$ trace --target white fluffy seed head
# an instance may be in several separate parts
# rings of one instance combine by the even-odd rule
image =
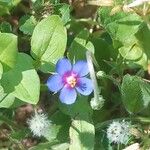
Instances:
[[[119,143],[123,144],[127,144],[127,142],[128,142],[131,135],[129,129],[130,131],[131,124],[129,122],[125,121],[119,122],[120,121],[116,121],[112,122],[109,126],[107,130],[107,138],[108,138],[110,143],[114,143],[119,144]]]
[[[39,113],[35,112],[35,114],[27,121],[27,125],[28,124],[30,129],[34,136],[40,137],[45,135],[49,129],[51,123],[48,119],[47,115],[42,113]]]

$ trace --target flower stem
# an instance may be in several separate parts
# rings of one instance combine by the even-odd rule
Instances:
[[[90,104],[91,102],[91,106],[94,110],[98,110],[103,106],[104,100],[100,94],[100,89],[99,89],[96,77],[94,68],[93,63],[93,61],[95,65],[98,69],[99,67],[99,66],[95,59],[93,54],[89,51],[87,51],[86,54],[87,62],[90,74],[90,76],[92,80],[94,88],[94,97],[92,98]]]
[[[89,68],[90,74],[90,76],[94,85],[94,97],[98,98],[99,94],[100,94],[100,90],[98,86],[98,84],[96,78],[95,72],[92,60],[92,56],[90,55],[92,55],[90,51],[87,51],[86,53],[87,63]]]
[[[120,144],[117,145],[117,150],[120,150]]]

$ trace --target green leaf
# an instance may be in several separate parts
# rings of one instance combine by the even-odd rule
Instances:
[[[5,92],[9,94],[12,94],[17,98],[25,102],[32,103],[30,104],[35,104],[37,103],[39,99],[40,87],[40,83],[39,78],[37,73],[33,67],[32,62],[33,64],[33,60],[28,55],[21,53],[19,55],[18,53],[17,62],[15,68],[3,74],[1,81],[2,87],[3,87]]]
[[[120,48],[119,47],[119,51],[123,58],[129,60],[136,60],[140,58],[141,56],[142,58],[143,53],[142,49],[137,45],[132,45],[134,46],[124,46]]]
[[[93,52],[94,54],[94,48],[93,44],[89,41],[88,40],[89,36],[89,32],[88,30],[84,30],[82,31],[76,36],[71,45],[69,52],[69,58],[72,60],[76,59],[74,60],[78,61],[76,60],[86,59],[86,51],[89,50]]]
[[[67,143],[62,143],[60,144],[48,142],[46,143],[41,143],[29,149],[30,150],[68,150],[69,144]]]
[[[3,66],[4,72],[9,70],[14,67],[15,63],[16,65],[17,51],[17,37],[15,35],[8,33],[0,33],[0,62],[1,62]]]
[[[95,139],[95,149],[93,150],[113,150],[116,148],[113,148],[113,144],[110,143],[105,132],[104,133],[104,128],[102,128],[98,131],[100,132],[97,132]]]
[[[41,143],[37,145],[30,148],[29,150],[43,150],[41,149],[46,150],[51,150],[50,145],[51,147],[51,142],[47,142],[45,143]]]
[[[15,6],[19,3],[20,3],[21,0],[12,0],[12,5]]]
[[[53,124],[49,126],[49,131],[48,129],[47,133],[44,134],[44,137],[50,142],[52,142],[56,140],[59,133],[59,131],[61,128],[61,126],[58,126],[54,124]]]
[[[8,7],[13,6],[14,6],[18,4],[20,1],[21,0],[0,0],[0,5],[6,6],[10,6]]]
[[[26,137],[29,133],[29,129],[27,128],[22,128],[22,129],[12,132],[10,136],[12,138],[15,140],[21,140],[25,138],[26,138]]]
[[[3,71],[3,67],[1,63],[0,64],[0,80],[2,77]]]
[[[116,52],[113,48],[111,44],[111,42],[110,44],[107,40],[106,42],[106,39],[98,38],[92,38],[91,40],[95,48],[95,52],[94,54],[96,59],[100,66],[101,70],[106,71],[106,72],[110,71],[111,67],[110,69],[109,65],[107,65],[105,61],[110,61],[110,59],[114,59],[115,61],[116,57]]]
[[[136,76],[125,75],[123,79],[122,85],[121,88],[122,100],[125,107],[129,113],[135,113],[139,112],[145,108],[147,108],[150,102],[149,95],[150,97],[150,85],[144,81],[140,78]]]
[[[44,19],[40,22],[37,25],[34,30],[31,41],[31,47],[32,51],[31,52],[32,56],[36,59],[37,62],[40,62],[40,67],[47,63],[52,64],[56,64],[59,58],[63,56],[66,48],[67,36],[66,30],[64,26],[63,27],[63,23],[59,16],[55,15],[53,15]]]
[[[145,23],[144,25],[143,23],[143,27],[141,28],[140,29],[135,35],[135,36],[138,41],[138,45],[140,45],[140,46],[143,50],[146,55],[147,55],[148,59],[150,59],[149,43],[150,35],[150,30]]]
[[[94,140],[95,132],[94,125],[93,127],[91,116],[92,118],[92,110],[90,106],[88,101],[88,97],[79,96],[74,104],[70,105],[66,105],[61,103],[59,103],[59,106],[61,110],[64,113],[71,116],[73,120],[70,129],[70,136],[71,140],[70,145],[70,150],[93,150],[94,148]]]
[[[68,150],[69,144],[70,143],[60,143],[62,144],[58,144],[51,147],[52,150]]]
[[[3,88],[0,84],[0,108],[8,108],[12,106],[15,100],[15,96],[12,95],[14,94],[9,94],[5,93]],[[0,80],[2,77],[3,73],[3,69],[1,63],[0,65]]]
[[[21,1],[19,0],[0,0],[0,16],[5,14],[9,14],[9,10],[15,6]]]
[[[112,16],[110,15],[110,11],[112,11],[108,8],[101,8],[103,9],[99,9],[100,21],[102,24],[106,29],[113,39],[113,40],[117,40],[123,43],[124,45],[130,43],[134,44],[134,37],[133,37],[138,31],[143,23],[142,19],[137,14],[131,13],[133,14],[129,13],[120,12]]]
[[[19,21],[21,25],[20,26],[19,28],[21,32],[22,31],[25,35],[26,34],[32,35],[34,29],[37,23],[37,22],[34,16],[23,16]]]
[[[32,0],[33,5],[33,9],[36,11],[38,11],[42,9],[44,5],[44,0]]]
[[[5,93],[3,88],[0,84],[0,108],[9,108],[14,102],[15,98],[16,97],[12,95],[14,94],[9,94]]]
[[[85,97],[79,96],[74,104],[70,105],[62,104],[64,103],[59,102],[59,107],[60,109],[63,113],[72,117],[74,117],[79,114],[82,116],[85,116],[88,112],[90,116],[92,114],[92,110],[88,102],[88,97]],[[82,105],[82,110],[81,108]]]
[[[50,119],[55,126],[58,130],[57,129],[57,134],[55,138],[60,142],[63,142],[68,141],[69,133],[69,129],[71,122],[71,120],[69,116],[64,114],[60,111],[58,111],[54,113],[50,118]]]
[[[93,124],[88,121],[90,120],[81,120],[78,118],[74,120],[73,119],[72,124],[70,128],[70,135],[71,141],[70,145],[69,150],[94,150],[94,141],[95,131],[94,126]]]
[[[9,9],[8,8],[1,5],[0,6],[0,16],[4,15],[5,14],[9,14]]]
[[[148,59],[146,54],[144,52],[142,56],[140,59],[141,60],[136,61],[135,63],[142,66],[144,70],[147,70],[148,66]]]
[[[48,141],[52,143],[52,142],[56,142],[57,141],[59,143],[68,142],[69,131],[70,123],[70,117],[66,115],[59,111],[55,112],[50,118],[50,119],[52,122],[49,127],[49,129],[44,135],[44,136]]]
[[[6,22],[2,22],[0,25],[0,31],[6,33],[11,33],[12,31],[12,27],[10,23]]]
[[[135,63],[140,65],[146,70],[148,66],[148,60],[150,57],[149,49],[149,45],[150,31],[147,26],[144,22],[140,16],[134,13],[130,14],[132,13],[119,12],[112,16],[110,14],[111,9],[109,8],[101,8],[103,9],[99,9],[99,17],[100,15],[99,21],[100,19],[99,23],[104,26],[104,27],[110,35],[113,41],[113,46],[117,49],[118,49],[123,58],[128,60],[132,60],[132,63]]]
[[[60,15],[64,24],[64,25],[69,21],[70,17],[70,5],[64,3],[62,4],[57,6],[57,4],[54,9],[55,14],[56,14]]]
[[[0,5],[7,5],[13,1],[11,0],[0,0]]]
[[[61,18],[62,18],[64,24],[65,24],[69,21],[70,17],[70,5],[66,4],[63,4],[63,5],[59,10],[61,14]]]

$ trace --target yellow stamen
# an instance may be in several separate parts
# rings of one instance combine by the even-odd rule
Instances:
[[[75,87],[75,86],[77,82],[76,78],[72,76],[70,76],[66,78],[67,83],[71,86],[69,87],[73,87],[71,88]]]

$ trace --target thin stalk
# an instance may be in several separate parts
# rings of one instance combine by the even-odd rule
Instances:
[[[120,144],[117,145],[117,150],[120,150]]]
[[[87,62],[88,66],[91,79],[93,83],[94,95],[94,96],[91,100],[90,104],[91,104],[92,109],[97,110],[98,110],[103,106],[104,100],[102,96],[100,94],[100,89],[99,89],[96,77],[94,68],[93,63],[93,59],[94,61],[97,67],[98,67],[98,65],[95,59],[92,58],[95,58],[94,57],[90,51],[87,51],[86,54]]]
[[[98,98],[100,93],[100,89],[99,89],[96,77],[94,68],[92,60],[93,60],[91,55],[93,54],[89,51],[87,51],[86,54],[87,62],[90,72],[90,76],[92,80],[94,87],[94,96],[97,100]]]

